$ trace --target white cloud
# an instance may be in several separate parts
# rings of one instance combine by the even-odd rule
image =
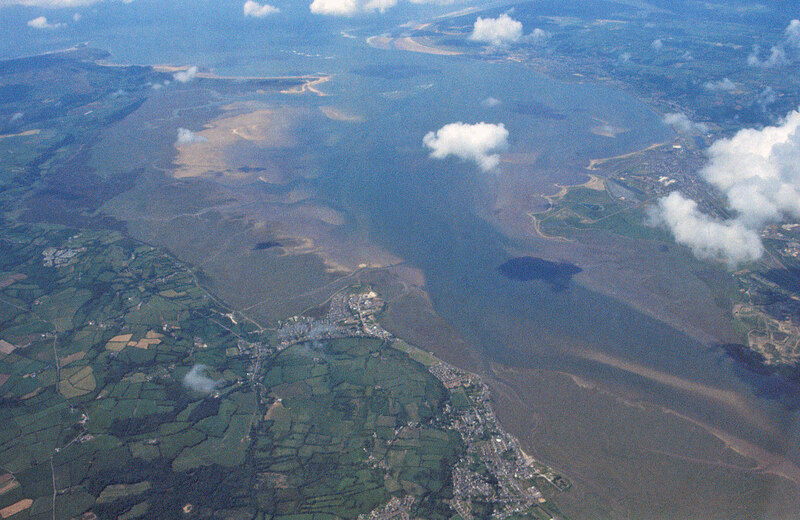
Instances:
[[[310,6],[311,13],[336,16],[352,16],[359,13],[363,13],[375,11],[383,12],[397,4],[398,0],[314,0]]]
[[[727,77],[723,79],[716,81],[708,81],[703,84],[703,88],[708,91],[712,92],[725,91],[731,91],[735,89],[736,85]]]
[[[56,8],[64,8],[79,7],[93,4],[103,0],[0,0],[0,7],[3,7],[13,5],[19,5],[31,7]]]
[[[771,104],[775,102],[777,95],[772,87],[768,86],[760,93],[759,97],[767,104]]]
[[[27,26],[36,29],[41,30],[45,30],[59,28],[66,25],[63,23],[57,23],[53,24],[49,22],[47,18],[43,16],[38,17],[27,21]]]
[[[531,33],[524,37],[525,41],[532,44],[539,45],[543,44],[550,38],[551,34],[548,32],[540,28],[535,28]]]
[[[191,66],[185,70],[177,72],[173,74],[173,78],[180,83],[188,83],[192,81],[196,76],[198,72],[198,66]]]
[[[368,0],[364,5],[364,11],[377,11],[382,13],[398,4],[398,0]]]
[[[773,88],[768,85],[759,95],[756,102],[765,113],[769,106],[775,103],[777,99],[777,95]]]
[[[794,18],[787,27],[785,31],[786,38],[785,43],[790,46],[795,48],[800,49],[800,20]]]
[[[339,16],[351,16],[355,14],[359,11],[359,3],[355,0],[313,0],[310,6],[310,12],[317,14]]]
[[[214,390],[221,381],[216,381],[207,375],[207,365],[195,364],[191,369],[183,378],[183,384],[188,388],[197,392],[208,394]]]
[[[696,257],[706,260],[721,260],[732,266],[757,259],[763,254],[763,248],[758,234],[736,221],[721,222],[710,218],[698,210],[696,202],[686,198],[678,192],[674,192],[658,201],[658,206],[649,209],[654,224],[662,224],[671,230],[677,242],[690,248]]]
[[[769,55],[763,60],[760,58],[761,52],[760,46],[756,45],[749,56],[748,54],[747,63],[749,66],[756,67],[768,68],[790,64],[790,61],[783,47],[779,46],[775,46],[771,47]]]
[[[778,95],[772,87],[767,87],[759,93],[756,99],[756,104],[760,107],[762,112],[771,116],[771,112],[769,108],[771,106],[778,100]]]
[[[245,17],[263,18],[263,17],[280,12],[278,8],[269,4],[262,5],[252,0],[247,0],[243,5],[243,13]]]
[[[202,142],[206,142],[209,140],[202,136],[198,135],[190,130],[185,128],[178,128],[177,133],[177,144],[192,144]]]
[[[72,18],[74,22],[77,22],[81,20],[82,16],[81,14],[76,12],[76,13],[73,14]]]
[[[730,138],[717,140],[707,151],[709,161],[701,171],[701,175],[725,196],[729,209],[734,212],[734,217],[724,222],[715,221],[699,212],[694,203],[675,193],[660,201],[657,212],[658,220],[670,228],[679,242],[689,245],[700,258],[719,258],[733,264],[757,258],[762,249],[759,233],[765,225],[788,219],[800,219],[800,112],[792,111],[780,125],[759,129],[743,129]],[[717,232],[731,242],[731,246],[723,247],[715,236]]]
[[[629,63],[632,56],[630,52],[623,52],[619,57],[619,58],[622,63]]]
[[[13,5],[18,5],[30,7],[49,8],[55,9],[64,8],[71,8],[82,7],[102,2],[107,0],[0,0],[0,8]],[[118,0],[125,4],[133,3],[133,0]]]
[[[495,124],[485,123],[469,124],[458,122],[445,125],[435,132],[428,132],[423,139],[423,144],[432,150],[430,157],[437,159],[443,159],[452,155],[463,160],[474,161],[484,172],[493,169],[499,162],[499,156],[491,152],[506,148],[508,144],[508,132],[503,124]]]
[[[496,18],[486,18],[478,17],[474,24],[472,33],[468,39],[479,42],[487,43],[493,46],[500,46],[505,44],[519,41],[522,37],[523,33],[523,28],[522,23],[513,19],[507,14],[503,14]]]
[[[481,101],[481,105],[485,108],[493,108],[498,106],[502,104],[502,103],[503,102],[496,98],[492,97],[487,97],[487,98]]]
[[[707,125],[702,123],[694,123],[684,113],[666,113],[663,118],[664,123],[671,126],[677,130],[685,133],[696,131],[702,133],[707,133],[709,129]]]
[[[784,32],[784,39],[777,44],[771,47],[768,54],[765,58],[761,58],[762,53],[760,46],[756,45],[746,59],[749,66],[767,68],[788,65],[800,61],[800,20],[792,19]]]
[[[656,51],[661,51],[663,48],[663,41],[660,39],[655,39],[651,44],[651,48]]]
[[[347,17],[365,13],[369,13],[377,11],[382,13],[395,6],[401,1],[399,0],[314,0],[310,5],[310,11],[315,14],[334,16],[343,16]],[[407,0],[411,3],[416,4],[437,4],[444,5],[453,3],[460,0]]]

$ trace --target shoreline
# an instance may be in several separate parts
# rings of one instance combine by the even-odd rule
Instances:
[[[636,156],[636,155],[668,145],[672,141],[664,141],[666,142],[656,143],[647,147],[624,154],[602,158],[590,159],[589,164],[585,169],[592,171],[597,170],[598,166],[614,160],[624,159]]]

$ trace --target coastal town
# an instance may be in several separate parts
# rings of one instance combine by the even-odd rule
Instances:
[[[351,287],[333,296],[328,303],[328,311],[321,317],[296,316],[282,322],[276,333],[279,341],[275,349],[280,351],[296,344],[320,342],[332,339],[354,337],[378,338],[422,361],[433,376],[440,381],[450,395],[440,427],[457,431],[463,440],[464,451],[460,460],[452,469],[452,509],[464,520],[476,518],[551,518],[546,497],[540,489],[544,486],[554,493],[569,489],[570,483],[550,468],[524,452],[518,440],[505,431],[493,411],[489,387],[479,376],[457,368],[398,340],[379,323],[379,316],[386,303],[371,288]],[[415,497],[407,495],[393,498],[384,506],[360,516],[359,520],[411,520]],[[258,374],[262,355],[275,350],[262,345],[255,353],[251,374]],[[420,425],[412,422],[396,431],[396,436],[407,435]]]

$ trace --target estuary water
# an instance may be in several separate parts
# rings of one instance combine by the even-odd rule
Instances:
[[[586,289],[578,283],[559,284],[559,291],[545,280],[522,281],[511,279],[497,270],[510,259],[509,251],[523,246],[536,252],[535,238],[519,244],[490,225],[480,209],[490,196],[494,176],[521,166],[502,163],[496,172],[486,172],[456,159],[431,160],[420,143],[425,133],[455,121],[504,123],[510,134],[510,152],[538,158],[525,174],[564,185],[585,179],[583,169],[591,159],[628,153],[671,138],[671,131],[661,123],[661,115],[624,93],[591,83],[562,83],[516,63],[479,61],[465,58],[363,49],[351,51],[362,65],[374,64],[375,70],[404,70],[401,78],[342,72],[329,87],[344,108],[364,116],[365,123],[340,135],[327,151],[327,191],[333,199],[365,215],[371,238],[424,271],[428,290],[438,313],[458,327],[463,336],[489,360],[508,365],[563,371],[611,384],[642,399],[693,418],[748,441],[796,460],[796,414],[776,398],[774,380],[745,372],[714,345],[703,344],[613,298]],[[598,120],[625,130],[612,139],[591,132]],[[502,102],[491,109],[481,102],[490,97]],[[533,114],[519,106],[538,106]]]
[[[334,29],[319,20],[316,26],[299,24],[284,31],[236,31],[211,24],[197,29],[203,36],[174,47],[145,46],[133,48],[118,45],[111,36],[97,36],[120,62],[196,64],[230,76],[306,74],[331,74],[331,80],[319,87],[326,97],[276,97],[275,103],[329,106],[362,122],[326,121],[322,133],[328,137],[308,147],[322,171],[316,188],[328,200],[352,213],[372,240],[423,271],[434,307],[488,360],[508,365],[563,371],[614,385],[656,404],[678,411],[772,450],[785,452],[794,432],[795,415],[769,396],[759,397],[754,394],[771,383],[744,373],[721,350],[702,343],[609,297],[572,283],[555,292],[548,282],[512,280],[497,271],[510,258],[509,250],[522,246],[490,225],[484,215],[498,174],[523,172],[535,187],[547,192],[556,183],[567,185],[585,181],[585,166],[593,159],[629,153],[672,138],[672,131],[661,122],[661,115],[625,92],[587,82],[560,82],[516,62],[376,49],[366,44],[367,32]],[[509,154],[534,158],[521,164],[501,164],[497,171],[486,172],[458,159],[432,160],[421,143],[424,135],[449,123],[503,123],[509,132]],[[733,395],[742,405],[734,410],[720,401]],[[602,125],[616,129],[612,138],[592,130]],[[536,255],[533,237],[523,246]],[[732,393],[720,398],[715,389]]]
[[[341,35],[320,21],[318,26],[266,27],[260,32],[225,29],[222,22],[175,34],[175,45],[158,46],[156,35],[164,32],[161,25],[123,25],[115,27],[143,44],[133,48],[99,25],[90,35],[90,44],[110,49],[118,62],[196,64],[228,76],[330,73],[333,79],[319,87],[327,97],[275,97],[274,103],[329,106],[362,122],[327,121],[322,133],[327,137],[309,147],[322,172],[316,181],[319,195],[348,212],[370,239],[424,272],[427,291],[435,308],[486,361],[508,366],[564,372],[603,383],[623,393],[687,416],[797,462],[797,414],[766,391],[773,388],[769,379],[743,373],[721,350],[704,344],[610,297],[587,289],[574,280],[559,280],[558,291],[546,280],[520,280],[507,277],[497,270],[514,256],[508,252],[523,247],[536,257],[536,240],[532,238],[523,245],[503,234],[485,218],[496,176],[515,169],[532,178],[531,185],[546,191],[555,182],[567,185],[585,181],[584,168],[591,159],[619,155],[670,139],[672,134],[655,111],[623,92],[590,83],[557,81],[519,63],[376,49],[367,46],[365,33]],[[456,159],[432,160],[422,145],[424,134],[456,121],[503,123],[509,131],[509,153],[534,159],[520,164],[503,163],[492,173]],[[601,124],[618,129],[613,138],[591,130]],[[64,46],[81,40],[81,33],[63,38]]]

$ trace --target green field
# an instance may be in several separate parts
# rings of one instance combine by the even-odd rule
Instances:
[[[118,233],[21,226],[0,231],[0,272],[26,275],[0,292],[3,310],[0,338],[16,348],[0,357],[0,372],[3,376],[0,439],[0,467],[13,474],[20,486],[0,497],[0,509],[27,498],[42,499],[18,518],[52,516],[52,482],[69,493],[58,494],[57,517],[69,518],[88,509],[105,519],[127,514],[163,518],[180,517],[183,505],[221,509],[238,508],[280,517],[306,512],[316,518],[354,518],[384,504],[394,495],[413,494],[417,510],[424,518],[449,518],[450,474],[463,449],[460,435],[445,425],[442,413],[451,395],[424,367],[436,360],[409,345],[359,337],[298,345],[267,355],[254,392],[247,376],[250,357],[237,354],[242,344],[267,343],[269,337],[243,319],[237,326],[196,282],[192,270],[155,248],[132,242]],[[208,366],[208,376],[219,383],[209,395],[186,387],[182,382],[192,365]],[[78,252],[62,267],[43,266],[43,249]],[[455,393],[454,407],[463,407],[464,396]]]
[[[632,204],[615,199],[607,192],[578,187],[570,189],[546,212],[537,216],[541,232],[549,236],[559,236],[573,239],[577,233],[588,231],[597,231],[611,233],[639,240],[648,240],[673,241],[663,229],[647,225],[647,216],[641,205]]]

